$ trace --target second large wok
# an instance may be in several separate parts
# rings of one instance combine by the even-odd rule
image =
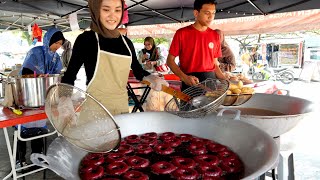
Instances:
[[[270,136],[275,137],[287,132],[296,126],[300,121],[302,119],[308,116],[313,110],[313,103],[310,101],[301,98],[288,96],[269,94],[255,93],[249,101],[239,106],[235,106],[224,108],[227,109],[239,109],[242,111],[240,116],[240,120],[251,124],[267,132]],[[232,113],[225,112],[222,116],[230,118]],[[219,111],[222,109],[218,109],[218,113]],[[212,116],[216,116],[213,113]]]

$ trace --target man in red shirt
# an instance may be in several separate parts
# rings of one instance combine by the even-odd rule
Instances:
[[[195,23],[186,27],[180,29],[175,33],[169,52],[167,60],[167,65],[169,66],[173,73],[180,77],[183,82],[182,85],[182,90],[186,89],[187,87],[195,85],[202,81],[206,80],[208,78],[212,78],[225,79],[225,77],[219,68],[219,66],[217,58],[221,56],[221,51],[220,38],[218,33],[210,28],[209,27],[215,17],[216,9],[216,4],[215,0],[195,0],[194,5],[194,15],[196,19]],[[175,62],[175,58],[179,55],[179,67]]]

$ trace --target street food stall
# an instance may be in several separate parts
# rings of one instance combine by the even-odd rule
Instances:
[[[270,169],[275,162],[278,156],[278,149],[271,137],[260,129],[242,122],[232,120],[216,121],[217,117],[212,114],[204,119],[199,119],[195,118],[187,120],[167,113],[151,112],[119,115],[117,123],[121,126],[124,137],[134,134],[141,134],[150,131],[156,132],[160,134],[166,131],[175,131],[178,133],[192,133],[203,138],[217,141],[219,143],[228,145],[233,150],[238,153],[244,162],[247,169],[244,176],[250,179],[256,178]],[[319,23],[313,23],[318,21],[318,9],[320,5],[318,1],[314,0],[302,2],[298,0],[290,1],[278,1],[266,3],[261,0],[253,2],[249,1],[224,1],[219,1],[216,17],[221,20],[214,26],[220,26],[222,30],[228,32],[229,35],[239,33],[245,34],[249,32],[248,29],[238,29],[246,26],[241,26],[245,22],[255,27],[249,27],[251,33],[275,32],[280,31],[296,30],[302,27],[306,29],[312,29],[318,27]],[[6,1],[0,3],[0,9],[3,14],[0,18],[1,22],[0,29],[10,30],[17,29],[28,29],[35,21],[41,27],[45,29],[53,24],[66,30],[73,30],[69,25],[69,15],[80,21],[81,28],[84,29],[88,27],[90,23],[87,2],[81,1],[68,2],[52,0],[48,0],[44,3],[37,1]],[[189,22],[193,17],[192,1],[179,1],[149,0],[138,2],[129,0],[127,3],[130,16],[130,21],[127,26],[142,25],[146,25],[177,22],[180,26],[182,22]],[[3,128],[6,139],[11,164],[13,179],[18,177],[15,170],[14,159],[7,132],[7,127],[27,122],[35,121],[46,116],[42,110],[24,110],[23,116],[11,115],[11,111],[6,108],[2,110],[2,118],[0,122],[1,128]],[[278,17],[291,17],[295,19],[294,15],[301,15],[299,27],[288,24],[279,28],[262,28],[263,25],[274,25],[269,21],[277,22]],[[268,83],[263,84],[257,83],[252,88],[256,88],[256,92],[262,92],[273,93],[277,88],[274,84],[268,85]],[[143,99],[134,98],[136,105],[133,109],[143,111],[141,107],[150,90],[147,85],[145,86]],[[134,78],[132,78],[127,87],[132,97],[136,97],[133,84],[139,84],[134,82]],[[228,31],[226,27],[227,18],[231,18],[232,27],[238,28]],[[170,85],[176,87],[179,91],[179,80],[173,80]],[[316,9],[305,12],[290,13],[290,11],[297,10],[307,10],[310,9]],[[153,106],[161,107],[161,100],[156,100]],[[296,101],[292,101],[290,105],[293,109],[297,107]],[[157,27],[155,34],[159,34],[164,31]],[[160,25],[156,26],[166,28],[171,26],[177,26],[177,24],[165,26]],[[307,113],[310,111],[294,111],[298,113]],[[276,12],[284,13],[280,15],[272,15]],[[47,7],[56,7],[60,8],[51,8],[49,13]],[[152,102],[155,98],[150,98],[147,102]],[[146,33],[142,35],[153,35],[153,33]],[[15,139],[20,135],[16,132]],[[286,20],[281,22],[294,22]],[[10,174],[4,178],[10,178]],[[174,11],[165,12],[170,9]],[[265,19],[270,22],[261,21]],[[146,18],[138,17],[142,15]],[[152,91],[149,97],[156,97],[151,95]],[[59,162],[59,158],[54,161]],[[234,18],[241,16],[239,19]],[[266,102],[269,98],[264,99]],[[71,163],[74,159],[69,160]],[[78,167],[79,163],[74,166]],[[45,18],[42,14],[46,14]],[[243,12],[244,9],[248,11]],[[161,97],[165,95],[158,95]]]

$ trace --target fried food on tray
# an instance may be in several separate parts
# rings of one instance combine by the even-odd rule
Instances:
[[[20,76],[23,78],[34,78],[34,74],[27,74],[25,75]],[[38,74],[37,73],[36,78],[41,77],[45,77],[48,75],[44,74]]]
[[[241,81],[237,81],[239,82],[230,82],[229,89],[227,93],[227,95],[234,94],[252,94],[254,93],[254,89],[250,87],[245,87],[243,86],[243,82]]]

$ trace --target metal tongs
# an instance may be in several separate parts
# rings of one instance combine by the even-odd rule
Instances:
[[[170,87],[168,87],[164,85],[162,85],[162,87],[161,91],[162,91],[171,95],[179,99],[188,103],[197,108],[199,108],[206,105],[210,102],[207,96],[203,94],[199,96],[193,97],[185,93],[174,89]],[[145,81],[140,81],[143,83],[147,85],[150,85],[151,83],[147,81],[143,80]],[[207,89],[211,91],[212,90],[200,84],[199,85],[200,87],[204,89]]]

